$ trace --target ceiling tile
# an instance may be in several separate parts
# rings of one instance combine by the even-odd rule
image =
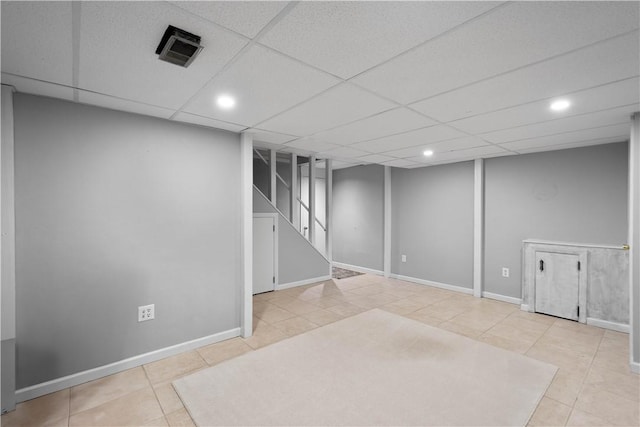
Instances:
[[[342,147],[319,153],[319,157],[338,158],[352,159],[356,160],[367,155],[371,153],[349,147]]]
[[[508,154],[508,151],[498,146],[486,146],[482,147],[479,147],[462,150],[444,152],[435,154],[431,157],[419,156],[408,159],[417,162],[435,164],[441,162],[473,159],[478,158],[483,158],[487,156],[492,156],[498,154]]]
[[[629,106],[616,108],[608,110],[563,118],[535,124],[527,125],[489,133],[482,135],[483,138],[493,143],[503,143],[531,138],[541,137],[566,132],[618,124],[629,124],[631,114],[636,111],[640,111],[640,105],[633,104]]]
[[[272,149],[280,152],[283,147],[283,144],[279,144],[271,143],[257,140],[253,140],[253,148],[267,149],[270,150]]]
[[[421,156],[426,149],[427,149],[427,145],[419,145],[397,150],[394,150],[385,152],[385,155],[392,156],[396,158],[411,158]]]
[[[427,148],[430,148],[437,152],[460,150],[467,149],[489,145],[487,142],[480,138],[476,137],[465,137],[444,141],[429,145]]]
[[[579,143],[583,141],[587,141],[599,139],[621,137],[621,140],[629,139],[630,131],[630,123],[624,123],[615,125],[564,133],[537,138],[525,139],[517,141],[500,144],[501,146],[514,151],[518,151],[526,149],[564,144],[573,143]]]
[[[190,102],[185,111],[218,119],[252,126],[277,114],[339,83],[339,79],[307,66],[264,47],[254,45],[229,67],[218,76]],[[228,94],[236,98],[236,107],[229,110],[218,109],[214,100],[221,94]]]
[[[329,143],[322,141],[315,140],[311,138],[299,138],[299,139],[289,142],[284,146],[298,148],[306,150],[310,152],[321,152],[339,148],[339,146],[334,144]]]
[[[412,161],[405,159],[397,159],[395,160],[387,161],[382,164],[386,166],[397,167],[407,168],[411,167],[424,166],[423,164]]]
[[[83,2],[81,10],[80,64],[79,83],[81,88],[169,108],[178,109],[192,96],[246,44],[245,39],[163,2]],[[201,36],[204,49],[187,69],[158,59],[155,49],[169,24]]]
[[[225,122],[197,115],[181,112],[179,112],[172,120],[183,122],[195,124],[208,127],[221,129],[230,131],[235,132],[240,132],[247,128],[244,126],[232,123]]]
[[[493,2],[301,2],[263,37],[260,42],[317,67],[344,78],[348,78],[394,56],[470,19],[497,5]]]
[[[375,115],[331,130],[315,134],[314,138],[341,145],[346,145],[362,141],[383,137],[394,134],[433,125],[438,123],[406,108],[398,108],[393,110],[383,112]]]
[[[73,100],[73,88],[61,85],[8,74],[2,72],[1,79],[2,84],[14,86],[18,92],[69,100]]]
[[[456,158],[448,160],[446,160],[430,163],[429,166],[435,166],[454,163],[462,162],[467,161],[471,161],[479,158],[486,159],[498,157],[512,156],[517,154],[513,152],[503,151],[505,152],[489,153],[485,154],[479,157]]]
[[[410,158],[422,155],[425,150],[430,149],[437,153],[448,151],[465,149],[489,145],[488,143],[477,137],[463,137],[439,142],[431,144],[424,144],[407,148],[385,152],[385,155],[388,155],[400,158]]]
[[[437,125],[387,137],[363,142],[351,145],[350,147],[365,150],[374,153],[381,153],[404,148],[422,145],[432,144],[436,142],[465,136],[462,132],[445,125]]]
[[[171,3],[178,7],[246,36],[252,38],[284,8],[289,3],[285,1],[173,1]]]
[[[279,132],[297,135],[306,136],[342,125],[395,107],[392,103],[369,93],[348,83],[344,83],[332,88],[312,99],[260,124],[258,128]]]
[[[564,94],[560,97],[571,100],[571,108],[563,112],[554,112],[549,109],[551,98],[475,116],[448,123],[454,127],[470,133],[485,133],[490,131],[506,129],[524,125],[531,124],[603,110],[625,105],[636,104],[640,103],[640,80],[636,77],[577,92]]]
[[[253,134],[254,141],[258,141],[265,142],[273,144],[283,144],[298,138],[297,136],[289,135],[266,131],[259,129],[255,128],[251,128],[246,130],[247,133]]]
[[[359,163],[346,162],[348,161],[340,160],[333,160],[332,163],[332,168],[333,170],[351,167],[359,165],[357,164]]]
[[[530,66],[410,105],[414,109],[443,122],[447,122],[525,103],[552,97],[636,76],[640,67],[638,33],[634,32],[557,58]]]
[[[382,163],[388,161],[396,160],[396,158],[391,156],[385,155],[374,154],[370,154],[362,157],[359,157],[358,160],[371,163]]]
[[[638,2],[515,2],[493,11],[451,32],[355,78],[355,83],[402,103],[410,103],[538,61],[638,28]]]
[[[519,150],[519,153],[523,154],[546,151],[562,150],[567,149],[576,148],[594,145],[599,145],[611,143],[615,143],[624,142],[628,140],[628,135],[626,139],[619,137],[613,137],[580,142],[576,143],[560,144],[559,145],[547,146],[534,147],[532,148]]]
[[[316,154],[315,153],[311,151],[293,147],[287,147],[286,145],[282,145],[278,152],[294,153],[300,156],[310,156],[314,154]]]
[[[72,11],[71,2],[12,2],[1,1],[1,39],[2,71],[55,83],[72,85],[72,66],[73,62],[72,39]]]
[[[173,110],[163,108],[155,106],[143,104],[128,100],[109,96],[96,93],[79,90],[78,93],[78,101],[82,103],[122,111],[168,119],[174,112]]]

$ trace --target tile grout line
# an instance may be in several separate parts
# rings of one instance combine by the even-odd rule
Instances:
[[[592,357],[587,370],[581,382],[579,390],[576,397],[573,402],[571,413],[573,413],[574,409],[578,409],[575,406],[583,391],[585,386],[586,380],[590,373],[596,356],[599,350],[601,345],[604,338],[604,332],[599,341],[598,346]],[[594,414],[588,411],[582,411],[595,416],[602,418],[599,414]],[[604,420],[607,421],[609,420]]]

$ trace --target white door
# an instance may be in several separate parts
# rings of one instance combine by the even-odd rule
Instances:
[[[253,217],[253,295],[261,293],[275,290],[275,217]]]
[[[547,252],[536,252],[535,304],[535,311],[577,321],[579,317],[579,281],[580,267],[578,255]]]

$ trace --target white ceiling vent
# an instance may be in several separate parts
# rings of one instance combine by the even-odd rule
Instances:
[[[156,54],[158,54],[160,59],[184,67],[188,67],[203,48],[200,44],[201,37],[169,25],[165,32],[156,50]]]

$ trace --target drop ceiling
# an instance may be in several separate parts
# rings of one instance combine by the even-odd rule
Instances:
[[[14,86],[19,91],[253,135],[257,145],[283,151],[334,159],[337,166],[374,163],[409,168],[469,160],[624,141],[629,139],[629,115],[640,110],[640,2],[255,2],[251,1],[207,2],[2,2],[2,83]],[[168,24],[201,36],[204,50],[188,69],[157,60],[155,49]],[[236,97],[236,108],[226,111],[216,107],[215,98],[222,93]],[[549,104],[560,97],[571,101],[571,108],[562,112],[551,112]],[[428,149],[435,153],[429,159],[421,154]]]

